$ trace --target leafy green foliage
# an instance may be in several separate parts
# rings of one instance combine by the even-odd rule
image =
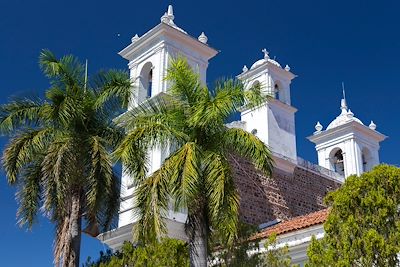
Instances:
[[[212,254],[210,261],[214,263],[214,266],[223,267],[251,267],[255,266],[262,267],[283,267],[298,266],[292,264],[290,256],[288,255],[289,249],[287,245],[282,247],[277,245],[277,235],[271,235],[263,245],[267,249],[264,253],[259,251],[260,245],[258,240],[249,241],[249,238],[257,232],[258,227],[241,223],[239,229],[238,238],[233,245],[227,246],[222,246],[219,244],[224,244],[224,239],[219,239],[218,241],[214,240],[218,246],[218,250]]]
[[[113,71],[99,73],[95,83],[85,77],[84,67],[75,57],[68,55],[59,59],[47,49],[40,54],[39,62],[41,68],[50,81],[50,87],[46,92],[45,99],[30,98],[14,99],[0,107],[0,132],[11,137],[3,153],[3,164],[9,184],[17,186],[18,190],[17,196],[19,201],[18,217],[20,225],[32,228],[37,216],[40,211],[56,225],[55,252],[55,264],[79,265],[80,230],[82,225],[94,229],[104,230],[109,228],[119,207],[119,180],[114,171],[111,153],[123,138],[124,130],[116,126],[112,120],[116,112],[120,112],[121,106],[126,106],[128,94],[131,90],[128,73]],[[119,106],[111,110],[109,102],[118,102]]]
[[[207,239],[217,233],[225,238],[230,245],[237,237],[239,198],[230,166],[229,160],[234,154],[247,158],[268,175],[272,169],[272,158],[270,152],[261,140],[241,129],[229,129],[224,124],[227,118],[247,104],[250,108],[266,102],[267,96],[261,93],[261,88],[255,88],[245,91],[241,83],[234,80],[229,80],[218,83],[216,89],[211,91],[200,82],[199,75],[192,70],[184,59],[179,59],[172,62],[165,78],[172,84],[167,94],[161,94],[141,104],[119,117],[117,122],[129,132],[115,153],[116,159],[120,160],[134,179],[137,199],[135,209],[138,220],[134,232],[136,239],[145,242],[151,242],[166,234],[166,226],[163,218],[171,200],[175,210],[187,209],[188,217],[186,228],[191,244],[196,240],[203,239],[200,243],[207,244]],[[138,160],[135,147],[140,147],[144,150],[172,147],[172,152],[158,171],[146,178],[147,171],[146,160]]]
[[[121,251],[113,254],[109,251],[100,255],[100,259],[98,261],[94,262],[89,259],[84,266],[87,267],[142,267],[158,267],[162,266],[175,267],[182,267],[189,266],[189,257],[187,245],[185,242],[178,240],[166,238],[158,242],[148,244],[144,246],[135,246],[129,242],[124,243]]]
[[[263,256],[263,260],[261,265],[259,266],[272,267],[288,267],[292,266],[294,267],[299,265],[294,265],[291,263],[291,259],[289,255],[288,256],[289,250],[288,244],[282,247],[278,247],[277,244],[277,236],[275,235],[271,235],[268,239],[264,245],[268,250],[267,251]]]
[[[400,169],[392,166],[381,165],[376,167],[371,172],[363,173],[360,177],[354,176],[348,177],[343,186],[335,192],[329,194],[325,199],[326,203],[332,207],[326,223],[324,224],[325,236],[322,240],[313,239],[308,251],[310,262],[307,266],[400,266],[398,256],[400,249]]]
[[[212,241],[213,247],[219,248],[211,254],[209,262],[215,262],[215,266],[222,267],[228,266],[231,267],[248,267],[259,266],[262,262],[262,257],[259,251],[259,241],[248,241],[249,238],[258,231],[258,227],[251,225],[240,223],[238,229],[238,237],[233,244],[227,245],[226,239],[222,236],[223,237],[214,236],[214,240]]]

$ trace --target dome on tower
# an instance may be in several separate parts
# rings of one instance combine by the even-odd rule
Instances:
[[[349,122],[354,121],[363,125],[362,121],[356,117],[354,117],[354,113],[352,113],[350,109],[347,109],[346,99],[342,99],[341,104],[341,114],[338,116],[328,125],[327,130],[335,128],[341,125],[345,124]]]
[[[270,58],[269,56],[269,52],[265,49],[262,50],[262,51],[264,54],[264,58],[256,61],[257,62],[253,63],[250,69],[254,69],[264,64],[269,62],[270,63],[280,68],[281,68],[281,65],[275,60]]]
[[[254,69],[257,68],[257,67],[262,65],[268,61],[265,59],[261,59],[259,60],[258,60],[254,63],[252,65],[250,69]]]
[[[281,65],[275,60],[269,58],[267,59],[264,58],[264,59],[257,60],[255,63],[253,63],[250,69],[254,69],[268,62],[280,68],[281,68]]]

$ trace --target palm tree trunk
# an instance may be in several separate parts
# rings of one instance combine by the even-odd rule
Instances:
[[[193,267],[207,267],[207,232],[206,228],[205,223],[201,223],[201,229],[199,229],[195,232],[193,241],[192,241],[190,253],[190,266]]]
[[[79,267],[80,257],[81,234],[82,221],[81,216],[81,195],[78,191],[72,195],[71,213],[70,220],[71,248],[68,257],[68,261],[66,261],[68,267]]]

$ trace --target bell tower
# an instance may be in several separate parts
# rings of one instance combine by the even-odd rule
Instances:
[[[341,112],[327,127],[325,131],[319,121],[315,127],[316,130],[313,135],[307,138],[312,142],[315,143],[318,156],[318,164],[321,166],[341,174],[345,178],[353,174],[358,175],[370,170],[375,166],[379,164],[379,144],[387,137],[376,130],[376,126],[372,120],[368,127],[363,124],[361,120],[355,117],[353,112],[348,108],[344,95],[340,105]]]
[[[169,84],[165,79],[170,62],[175,58],[180,57],[184,57],[192,68],[199,73],[201,81],[205,84],[208,61],[215,56],[218,52],[207,44],[208,40],[207,36],[202,32],[198,38],[193,37],[175,24],[174,19],[173,7],[170,5],[161,18],[161,22],[156,26],[140,37],[137,34],[131,39],[131,43],[118,54],[128,61],[128,65],[131,79],[133,84],[132,97],[128,109],[131,109],[141,103],[163,92],[168,93]],[[132,210],[132,198],[133,194],[132,179],[127,175],[123,173],[122,180],[121,200],[119,220],[119,228],[134,222]],[[169,150],[165,148],[153,148],[149,153],[149,173],[152,173],[160,168],[162,163],[169,153]],[[169,217],[174,220],[185,221],[186,215],[170,211]]]
[[[170,5],[167,12],[161,18],[161,23],[140,37],[136,34],[131,40],[131,44],[118,53],[124,58],[130,62],[128,64],[131,78],[134,83],[134,89],[132,97],[131,106],[134,106],[162,92],[167,92],[168,84],[164,79],[170,62],[173,58],[180,56],[186,58],[188,62],[200,75],[201,80],[206,83],[206,72],[208,65],[208,61],[215,56],[218,52],[207,44],[208,39],[204,32],[197,38],[192,37],[185,31],[176,25],[174,21],[173,7]]]
[[[272,97],[263,105],[254,109],[244,109],[241,113],[241,119],[246,131],[253,133],[269,146],[272,151],[282,157],[288,158],[292,161],[297,162],[295,127],[295,112],[298,110],[291,105],[290,88],[291,81],[296,77],[291,71],[288,65],[284,68],[275,60],[270,58],[266,49],[262,49],[264,57],[253,64],[249,70],[245,65],[243,68],[243,72],[237,76],[244,84],[245,91],[258,84],[262,89],[264,93]]]
[[[133,88],[131,101],[129,109],[148,99],[153,97],[162,92],[168,92],[168,82],[164,79],[171,60],[178,57],[182,57],[186,58],[191,67],[199,73],[202,82],[206,83],[206,72],[208,65],[208,61],[218,53],[218,52],[207,44],[208,39],[203,31],[198,38],[192,37],[185,31],[176,25],[174,21],[173,7],[170,5],[167,10],[161,18],[161,23],[140,37],[136,34],[131,40],[131,43],[118,54],[129,61],[130,76],[133,83]],[[153,151],[150,156],[150,172],[153,172],[159,168],[166,155],[165,151]]]

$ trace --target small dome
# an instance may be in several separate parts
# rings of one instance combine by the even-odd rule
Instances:
[[[352,121],[354,121],[363,125],[364,125],[361,120],[355,117],[353,112],[350,111],[352,110],[347,110],[346,100],[342,99],[341,104],[341,114],[334,119],[326,128],[327,130],[335,128],[341,125],[343,125]]]
[[[268,59],[268,63],[269,62],[281,68],[281,66],[277,61],[272,59]]]
[[[254,69],[268,62],[280,68],[281,68],[281,65],[276,61],[272,59],[264,59],[266,58],[258,60],[251,66],[250,70],[251,69]]]
[[[354,121],[363,125],[362,121],[359,119],[355,117],[352,117],[350,118],[346,116],[339,115],[338,117],[337,117],[328,125],[327,130],[334,128],[352,121]]]
[[[258,60],[252,65],[250,69],[254,69],[262,65],[268,61],[265,59],[261,59],[259,60]]]

